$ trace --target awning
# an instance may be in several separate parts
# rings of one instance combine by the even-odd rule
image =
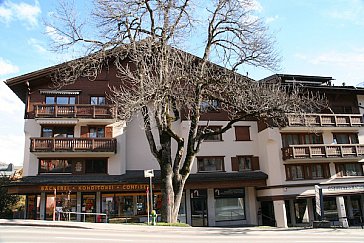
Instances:
[[[44,124],[48,124],[59,125],[57,124],[66,125],[76,125],[78,123],[78,119],[72,118],[66,119],[68,118],[63,118],[57,119],[53,118],[49,119],[43,118],[37,118],[36,120],[38,124],[42,125]]]
[[[61,95],[79,95],[81,91],[82,90],[40,90],[40,94],[44,94]]]

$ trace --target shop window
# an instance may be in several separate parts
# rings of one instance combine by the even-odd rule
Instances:
[[[206,132],[204,133],[212,132],[220,132],[221,130],[221,126],[207,126],[209,127],[203,126],[199,126],[199,132]],[[214,135],[208,135],[210,136],[206,137],[204,141],[222,141],[222,133]]]
[[[53,215],[55,208],[56,204],[54,194],[47,194],[46,197],[46,205],[45,219],[47,220],[51,220],[53,219]]]
[[[326,164],[303,164],[285,165],[286,169],[286,174],[287,180],[293,180],[312,179],[318,179],[329,178],[330,176],[329,168],[329,164],[325,163]]]
[[[107,172],[107,160],[105,159],[89,159],[85,161],[85,173],[95,173],[106,174]]]
[[[215,189],[215,221],[227,221],[242,220],[246,219],[245,212],[245,203],[244,199],[245,197],[245,193],[244,189]]]
[[[141,195],[137,196],[137,203],[136,205],[137,215],[146,215],[147,213],[147,200],[145,196],[146,195]]]
[[[198,172],[209,172],[224,171],[224,157],[198,157],[197,160]]]
[[[41,159],[39,165],[39,173],[72,173],[72,162],[68,160],[58,159]]]
[[[75,104],[75,100],[76,100],[74,96],[46,96],[45,101],[46,104],[59,104],[63,105],[68,104]]]
[[[308,133],[299,133],[295,134],[291,133],[282,133],[282,143],[283,147],[289,147],[289,145],[309,144],[323,144],[322,134],[316,133],[306,134]]]
[[[250,127],[248,126],[235,126],[235,137],[236,141],[251,141],[250,136]]]
[[[105,105],[106,103],[106,101],[105,96],[92,96],[90,99],[91,106],[92,105]]]
[[[341,144],[358,144],[359,142],[357,133],[334,133],[333,135],[333,139],[334,143]]]
[[[337,209],[336,198],[334,197],[328,197],[330,198],[325,197],[323,201],[324,205],[324,213],[325,219],[331,221],[335,221],[339,220],[338,215]]]
[[[40,195],[27,195],[26,198],[26,215],[27,219],[40,219]]]
[[[341,177],[344,176],[363,176],[363,165],[360,163],[336,163],[336,169],[337,175]]]

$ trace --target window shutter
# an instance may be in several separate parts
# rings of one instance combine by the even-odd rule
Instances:
[[[89,137],[88,134],[88,127],[86,126],[81,126],[81,138],[85,138]]]
[[[105,127],[105,138],[112,138],[113,136],[113,127],[109,126],[111,127],[107,126],[109,127]]]
[[[235,126],[235,131],[236,141],[250,141],[250,127],[248,126]]]
[[[231,157],[231,161],[232,171],[239,171],[239,167],[238,158],[236,157]]]
[[[252,157],[252,170],[260,170],[259,161],[259,157]]]

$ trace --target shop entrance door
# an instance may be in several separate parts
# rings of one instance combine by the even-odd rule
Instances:
[[[274,208],[273,201],[262,201],[261,204],[262,221],[262,225],[265,226],[275,226],[275,221]]]
[[[191,225],[194,226],[208,226],[207,206],[207,199],[205,198],[192,198],[191,201]]]
[[[351,199],[352,213],[352,217],[348,217],[350,227],[351,226],[359,226],[363,224],[363,222],[361,206],[362,205],[360,196],[351,196],[350,199]],[[347,204],[345,205],[347,212],[347,216],[349,215],[348,212],[349,209]]]
[[[83,215],[81,215],[81,221],[90,222],[95,222],[96,217],[95,216],[94,214],[86,214],[89,213],[95,213],[96,211],[96,195],[94,194],[82,194],[82,213],[87,213]]]

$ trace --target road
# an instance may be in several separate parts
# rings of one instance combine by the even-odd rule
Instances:
[[[248,242],[261,243],[265,242],[274,243],[280,243],[284,242],[291,243],[342,243],[346,242],[359,243],[364,243],[364,230],[360,229],[291,229],[261,228],[190,228],[150,226],[120,225],[96,224],[86,224],[83,226],[78,225],[70,227],[66,226],[39,226],[9,225],[0,225],[0,243],[15,242],[35,242],[39,243],[46,242],[58,243],[105,242],[156,242],[160,243],[187,242],[211,243],[218,242]]]

